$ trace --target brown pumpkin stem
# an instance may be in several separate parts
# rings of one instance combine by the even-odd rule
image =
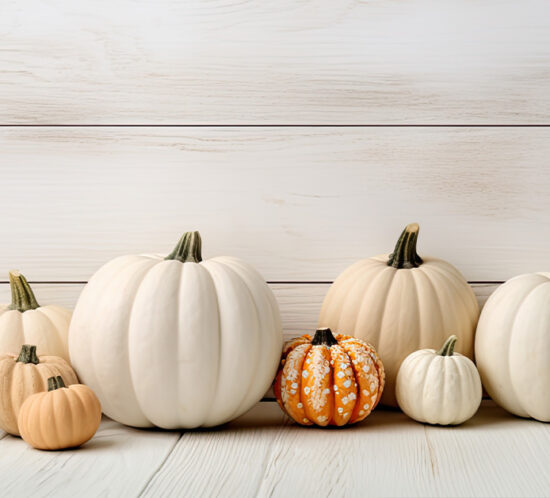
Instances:
[[[17,362],[25,363],[26,364],[30,363],[35,364],[39,364],[39,360],[37,356],[36,351],[37,347],[35,345],[31,345],[23,344],[20,353],[16,361]]]
[[[325,345],[329,347],[338,344],[338,342],[334,336],[329,328],[317,329],[311,343],[313,345]]]
[[[49,377],[47,382],[48,384],[48,391],[54,391],[54,390],[66,387],[66,386],[61,376],[57,376],[53,377]]]
[[[389,257],[387,265],[399,269],[406,269],[415,268],[421,265],[423,261],[417,253],[416,248],[419,230],[419,225],[416,223],[411,223],[405,227],[397,242],[393,253],[389,255]]]
[[[455,345],[458,339],[459,338],[455,335],[451,335],[445,342],[441,349],[437,352],[438,355],[445,356],[452,356],[454,352]]]
[[[190,262],[198,263],[202,261],[202,257],[201,253],[202,243],[200,235],[198,231],[192,232],[185,232],[174,249],[164,260],[177,260],[183,263]]]
[[[39,307],[39,305],[32,290],[25,277],[17,270],[13,270],[9,272],[9,278],[12,298],[12,302],[8,309],[15,310],[22,312],[35,309]]]

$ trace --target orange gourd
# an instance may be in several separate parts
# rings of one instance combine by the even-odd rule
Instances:
[[[0,428],[13,435],[19,435],[17,419],[20,408],[25,400],[31,395],[47,390],[47,378],[54,376],[61,376],[67,385],[77,383],[78,379],[73,369],[63,358],[55,356],[37,356],[35,345],[23,345],[19,355],[7,354],[0,354]]]
[[[66,388],[62,378],[59,376],[48,378],[48,391],[32,395],[24,402],[19,414],[18,423],[22,438],[30,445],[37,449],[54,450],[77,447],[91,439],[98,429],[101,419],[101,406],[97,397],[89,387],[77,383]]]
[[[280,367],[274,385],[274,390],[278,403],[286,414],[300,424],[325,426],[330,425],[341,426],[358,422],[366,418],[378,403],[383,391],[385,380],[384,368],[374,348],[369,344],[359,339],[344,335],[333,335],[330,329],[318,329],[314,336],[306,335],[285,343]]]

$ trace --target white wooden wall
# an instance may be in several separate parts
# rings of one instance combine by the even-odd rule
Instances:
[[[168,252],[184,230],[199,229],[203,235],[205,257],[227,254],[245,258],[261,271],[279,298],[287,335],[312,329],[327,285],[348,265],[359,258],[391,251],[402,226],[415,220],[421,224],[420,252],[448,259],[473,283],[482,303],[497,283],[521,272],[548,270],[550,255],[550,8],[545,0],[467,2],[462,0],[262,1],[235,3],[224,0],[83,2],[22,0],[3,2],[0,8],[0,200],[3,216],[3,235],[0,245],[0,297],[8,300],[7,271],[17,267],[34,283],[40,300],[73,305],[84,283],[101,264],[114,256],[134,252]]]
[[[0,207],[2,215],[0,246],[0,302],[9,300],[7,271],[17,267],[33,282],[39,301],[73,306],[85,282],[100,265],[119,254],[170,251],[183,231],[200,229],[206,257],[225,254],[243,257],[261,271],[278,298],[287,337],[313,329],[326,289],[342,269],[359,258],[390,252],[403,226],[416,220],[421,226],[419,252],[451,260],[471,282],[481,305],[499,283],[521,272],[550,270],[550,3],[546,0],[251,0],[1,0],[0,5]],[[178,433],[134,430],[107,420],[84,451],[49,453],[31,451],[23,442],[0,433],[0,471],[6,496],[83,494],[123,496],[190,495],[289,496],[300,494],[407,496],[548,496],[547,425],[517,420],[485,401],[480,415],[455,430],[423,426],[396,412],[379,412],[347,432],[310,430],[288,425],[274,403],[262,403],[224,431]]]

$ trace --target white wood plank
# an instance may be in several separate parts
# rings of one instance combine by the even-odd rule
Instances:
[[[546,167],[550,149],[550,129],[411,128],[309,129],[254,128],[194,129],[0,128],[2,189],[0,201],[5,238],[0,247],[0,259],[5,270],[18,268],[34,280],[86,280],[104,262],[122,253],[170,252],[183,230],[201,229],[205,257],[228,254],[248,260],[269,280],[332,280],[347,266],[361,257],[391,252],[398,234],[406,223],[417,220],[421,225],[419,252],[452,261],[471,281],[503,280],[522,272],[545,270],[549,261],[550,209],[550,169]]]
[[[188,431],[184,433],[162,467],[151,480],[142,496],[183,496],[188,497],[205,496],[255,496],[259,493],[266,467],[278,457],[272,446],[282,439],[289,442],[289,422],[274,401],[256,404],[249,412],[230,424],[213,430]]]
[[[263,403],[254,408],[244,417],[221,429],[185,433],[158,473],[153,478],[144,492],[145,496],[328,496],[402,496],[470,497],[547,496],[550,483],[547,448],[550,429],[547,424],[515,418],[489,401],[484,401],[477,415],[464,425],[453,428],[440,428],[416,423],[398,411],[377,410],[362,423],[342,429],[303,428],[292,423],[281,424],[281,413],[276,403]]]
[[[32,449],[20,438],[7,436],[0,440],[0,475],[3,497],[41,496],[71,497],[84,495],[93,496],[133,497],[138,495],[165,460],[174,447],[180,436],[178,432],[146,431],[125,427],[108,419],[104,419],[97,433],[92,440],[79,449],[51,452]]]
[[[329,284],[295,284],[270,284],[279,304],[282,320],[285,339],[289,339],[312,331],[316,328],[319,312],[325,295],[329,288]],[[33,289],[40,304],[56,304],[73,309],[84,284],[32,284]],[[473,289],[481,307],[488,297],[498,286],[497,284],[472,284]],[[10,303],[10,296],[9,285],[5,283],[0,283],[0,303]]]
[[[478,415],[462,426],[450,429],[438,427],[426,426],[426,435],[434,465],[434,478],[437,484],[437,495],[459,497],[494,497],[498,496],[515,497],[525,496],[532,497],[547,497],[550,489],[550,476],[548,447],[550,443],[550,425],[532,420],[522,419],[512,416],[489,401],[484,401]]]
[[[550,21],[545,0],[465,2],[461,0],[359,1],[354,0],[302,2],[286,0],[266,4],[260,0],[237,3],[217,0],[206,3],[200,0],[147,2],[130,0],[85,2],[25,0],[3,2],[0,23],[2,46],[0,54],[0,118],[3,123],[427,123],[538,123],[550,121],[550,98],[547,87],[550,58]]]

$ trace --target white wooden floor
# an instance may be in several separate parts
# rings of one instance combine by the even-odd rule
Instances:
[[[550,425],[511,416],[490,401],[484,401],[477,415],[461,427],[447,428],[417,424],[398,411],[377,410],[363,423],[343,429],[302,428],[287,420],[275,402],[262,402],[236,421],[218,429],[182,432],[146,431],[126,427],[105,418],[96,436],[82,449],[55,452],[46,452],[30,449],[21,439],[0,434],[0,479],[3,497],[40,496],[236,496],[240,497],[265,496],[398,496],[479,497],[550,496],[550,468],[547,464],[550,444]]]

